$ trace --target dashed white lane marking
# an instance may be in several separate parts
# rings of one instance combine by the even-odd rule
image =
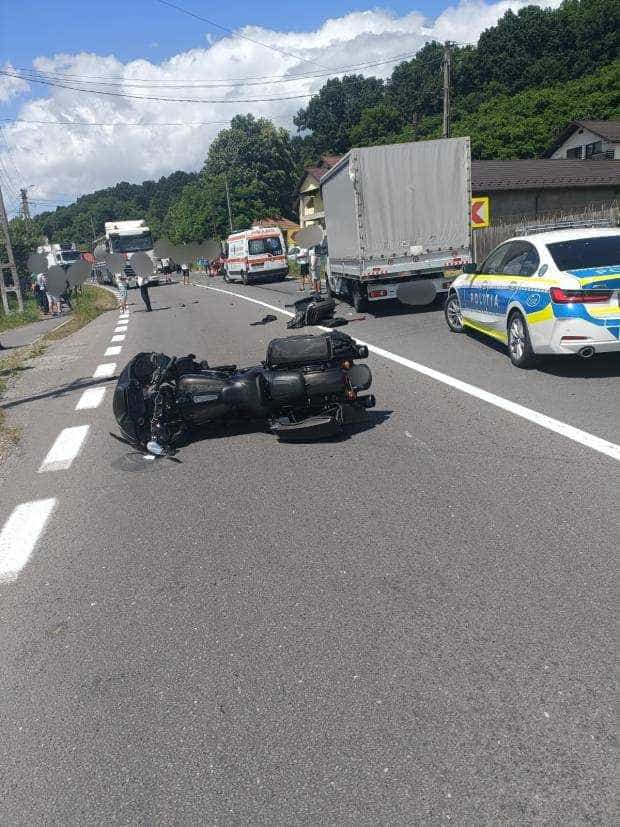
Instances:
[[[366,345],[370,352],[408,368],[494,406],[520,417],[591,449],[620,461],[620,445],[603,439],[556,419],[531,409],[424,365],[358,339],[355,340],[360,344]],[[194,286],[242,299],[275,311],[291,318],[294,314],[279,307],[230,291],[205,285],[194,284]],[[319,327],[322,331],[331,332],[331,328]]]
[[[108,347],[104,353],[105,358],[106,357],[119,355],[121,353],[122,347],[120,346],[110,346],[112,347]]]
[[[56,498],[51,498],[22,504],[15,508],[0,532],[0,583],[7,583],[15,580],[27,562],[56,504]]]
[[[93,375],[93,378],[108,378],[114,375],[116,368],[116,363],[103,363],[97,367]]]
[[[93,409],[98,407],[103,400],[106,390],[106,386],[102,387],[86,388],[75,406],[75,410]]]
[[[115,328],[114,333],[115,334],[122,333],[126,333],[128,329],[126,325],[120,325]]]
[[[121,342],[125,340],[125,336],[124,334],[121,334],[117,335],[113,335],[111,339],[112,342]]]
[[[39,469],[39,473],[51,471],[64,470],[68,469],[78,454],[89,430],[90,425],[83,425],[63,429],[52,446]]]

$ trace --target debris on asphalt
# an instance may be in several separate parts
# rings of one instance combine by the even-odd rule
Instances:
[[[277,320],[276,316],[271,314],[267,314],[261,319],[254,322],[250,323],[250,326],[254,326],[263,325],[270,323]]]

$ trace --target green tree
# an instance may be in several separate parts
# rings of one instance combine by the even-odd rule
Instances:
[[[384,86],[381,80],[373,77],[365,78],[360,75],[349,75],[340,79],[336,78],[328,80],[317,94],[310,101],[306,108],[299,111],[293,120],[299,131],[311,130],[313,155],[315,158],[326,152],[344,153],[350,148],[349,132],[359,121],[363,110],[376,106],[383,100]]]
[[[403,129],[403,119],[396,107],[383,102],[362,112],[359,122],[351,128],[349,135],[350,146],[368,146],[396,142]]]
[[[27,261],[30,254],[36,251],[37,246],[43,243],[43,237],[35,221],[28,221],[21,218],[13,218],[9,223],[9,233],[13,252],[18,271],[20,275],[29,275],[30,271],[27,265]],[[0,260],[6,262],[8,259],[4,243],[0,242]],[[6,270],[3,272],[7,273],[10,271]]]

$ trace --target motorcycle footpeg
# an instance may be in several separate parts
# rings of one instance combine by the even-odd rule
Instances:
[[[313,416],[298,422],[293,422],[285,416],[271,423],[271,431],[282,441],[296,441],[317,440],[331,437],[341,432],[341,425],[333,416]]]

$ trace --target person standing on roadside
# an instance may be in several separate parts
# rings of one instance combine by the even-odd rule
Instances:
[[[297,257],[297,261],[300,267],[300,291],[304,291],[306,278],[309,276],[309,250],[306,248],[300,248]]]
[[[309,268],[313,292],[317,294],[321,294],[320,268],[321,262],[321,258],[316,247],[310,249],[309,260]]]
[[[127,313],[128,281],[125,272],[116,275],[116,280],[119,297],[119,305],[120,309],[123,313]]]
[[[141,275],[137,276],[137,282],[140,289],[141,296],[146,308],[146,312],[151,312],[152,308],[151,307],[150,299],[148,289],[148,277]]]
[[[39,288],[38,297],[37,297],[42,311],[45,315],[49,315],[50,307],[47,291],[47,279],[45,273],[42,272],[36,275],[36,284]]]
[[[186,262],[181,264],[182,280],[182,286],[189,286],[190,282],[189,277],[190,269],[189,271],[189,266]]]

